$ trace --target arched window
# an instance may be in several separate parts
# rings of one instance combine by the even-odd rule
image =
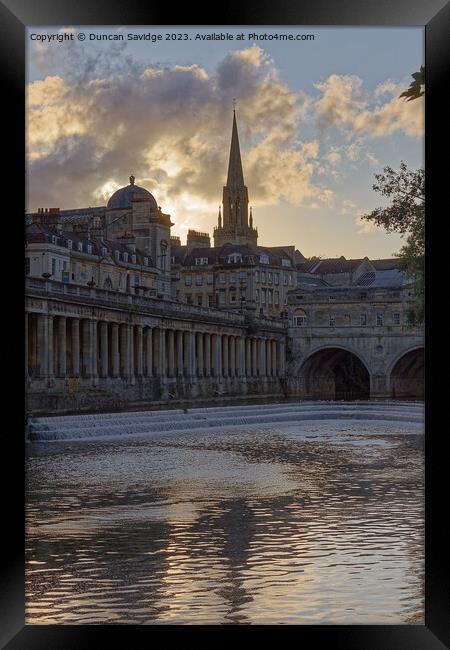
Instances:
[[[104,282],[104,289],[111,290],[113,289],[112,281],[111,280],[108,276]]]
[[[294,314],[293,319],[293,326],[296,327],[303,327],[307,326],[307,317],[306,313],[302,310],[301,309],[297,309]]]

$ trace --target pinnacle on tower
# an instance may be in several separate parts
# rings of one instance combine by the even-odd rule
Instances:
[[[244,179],[241,159],[240,150],[235,111],[233,109],[233,122],[232,133],[227,180],[227,186],[236,188],[244,186]]]

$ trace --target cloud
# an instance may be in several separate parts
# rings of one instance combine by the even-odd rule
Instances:
[[[29,84],[27,91],[28,209],[46,206],[66,208],[103,204],[110,189],[127,184],[129,174],[134,173],[137,182],[150,190],[165,210],[168,203],[179,211],[174,217],[181,223],[195,201],[203,207],[218,205],[226,177],[231,131],[232,98],[237,97],[237,113],[245,177],[252,203],[277,203],[281,198],[298,205],[313,199],[329,203],[331,190],[314,182],[319,146],[317,141],[302,142],[298,136],[299,125],[309,101],[304,96],[291,90],[280,80],[273,60],[257,46],[246,49],[229,53],[210,75],[199,65],[151,66],[143,69],[131,61],[127,69],[125,62],[116,74],[102,74],[113,68],[118,50],[113,48],[111,60],[104,68],[105,58],[93,65],[91,54],[81,61],[83,70],[76,77],[53,75]]]
[[[422,136],[424,131],[423,98],[409,102],[399,98],[399,94],[406,88],[408,84],[394,83],[391,79],[379,84],[371,94],[364,90],[362,79],[355,75],[342,75],[332,74],[323,82],[314,85],[322,94],[316,101],[314,107],[317,123],[322,130],[327,128],[333,127],[350,135],[363,136],[370,138],[381,137],[391,135],[396,132],[402,132],[407,135],[417,137]],[[391,99],[380,103],[380,98],[386,95],[391,95]]]

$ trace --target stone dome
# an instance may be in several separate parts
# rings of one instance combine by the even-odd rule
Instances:
[[[130,184],[117,190],[109,199],[107,205],[107,209],[124,209],[133,207],[132,206],[131,200],[135,197],[144,198],[150,201],[151,209],[157,210],[157,203],[153,195],[144,188],[141,187],[134,184],[134,176],[130,176]]]

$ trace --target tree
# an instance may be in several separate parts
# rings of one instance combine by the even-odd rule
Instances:
[[[409,88],[405,92],[401,93],[399,97],[405,97],[407,102],[418,98],[424,94],[424,91],[420,88],[425,85],[425,70],[423,66],[421,66],[420,70],[412,74],[413,80],[410,84]]]
[[[413,172],[408,169],[406,164],[402,161],[398,172],[388,166],[383,169],[383,174],[375,174],[377,182],[372,186],[375,191],[391,199],[391,206],[375,209],[370,213],[362,216],[362,220],[373,221],[376,225],[384,227],[387,232],[396,232],[406,237],[406,243],[400,250],[398,254],[401,259],[401,267],[407,275],[413,278],[415,283],[415,299],[413,305],[408,314],[409,322],[413,325],[421,324],[424,319],[424,268],[425,246],[425,177],[423,168]]]

